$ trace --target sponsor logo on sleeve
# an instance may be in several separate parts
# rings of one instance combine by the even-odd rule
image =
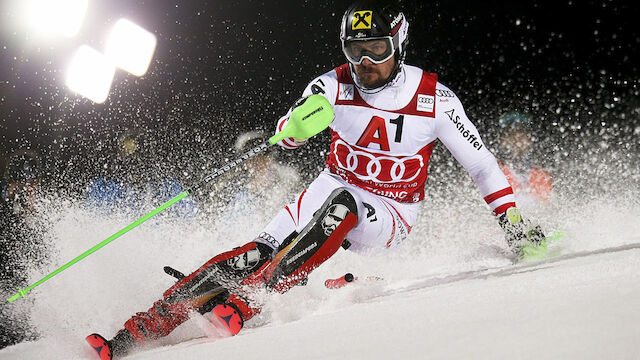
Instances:
[[[444,112],[455,126],[465,140],[467,140],[475,149],[480,150],[483,146],[478,136],[474,135],[469,129],[465,128],[464,124],[460,120],[460,116],[455,114],[455,109],[453,109]]]
[[[418,111],[429,112],[433,112],[434,109],[435,97],[431,95],[418,94],[416,110]]]
[[[436,89],[435,92],[436,96],[441,97],[448,97],[452,98],[456,96],[455,95],[452,91],[448,90],[440,89]]]
[[[435,92],[436,97],[439,99],[439,102],[449,102],[449,98],[455,98],[455,94],[452,91],[448,90],[440,89],[436,89]]]
[[[339,85],[339,89],[338,100],[349,101],[354,99],[354,85],[352,84],[346,84],[340,83]]]

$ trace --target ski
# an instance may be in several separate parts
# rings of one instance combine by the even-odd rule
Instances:
[[[347,273],[339,278],[333,279],[327,279],[324,284],[327,289],[339,289],[348,285],[352,283],[366,283],[368,284],[384,282],[384,278],[376,276],[355,277],[352,273]]]
[[[86,337],[85,339],[90,346],[95,350],[100,360],[112,360],[113,354],[110,344],[104,337],[96,333],[95,333]]]
[[[194,312],[193,316],[199,320],[199,326],[207,333],[207,337],[211,339],[219,339],[229,337],[235,335],[242,329],[243,325],[242,317],[238,311],[234,307],[227,304],[218,304],[208,313],[211,315],[206,317],[198,312]],[[130,334],[125,330],[119,332],[113,340],[109,341],[99,334],[93,333],[85,338],[86,342],[91,346],[98,356],[99,360],[114,360],[129,353],[135,346],[134,341]]]
[[[548,248],[548,244],[560,241],[564,238],[564,232],[555,230],[557,231],[553,231],[551,235],[545,237],[545,238],[540,244],[536,246],[532,244],[528,244],[524,246],[521,250],[523,255],[514,262],[518,263],[523,262],[537,261],[547,259],[558,255],[558,251],[553,251]]]
[[[590,251],[586,251],[564,254],[542,260],[503,265],[502,266],[488,267],[446,275],[429,277],[420,279],[415,279],[409,284],[401,285],[403,284],[388,286],[370,299],[416,290],[444,285],[467,280],[485,279],[497,276],[508,276],[524,272],[536,271],[536,268],[548,268],[548,266],[542,267],[544,265],[551,265],[565,261],[595,255],[606,254],[632,250],[640,249],[640,242]]]

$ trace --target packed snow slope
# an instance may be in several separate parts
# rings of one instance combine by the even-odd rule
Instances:
[[[219,340],[203,338],[180,342],[176,338],[163,346],[159,344],[127,357],[133,359],[190,359],[213,358],[242,359],[382,359],[395,358],[418,359],[505,359],[570,359],[636,359],[638,354],[640,312],[637,305],[640,301],[640,243],[634,247],[529,266],[510,267],[502,270],[474,272],[461,277],[421,279],[400,282],[392,285],[362,284],[323,293],[320,289],[314,289],[315,296],[324,298],[313,305],[304,301],[304,289],[294,290],[288,300],[279,301],[279,310],[270,307],[272,320],[269,324],[247,329],[238,336]],[[38,359],[47,358],[70,359],[91,359],[95,356],[79,337],[63,338],[61,334],[32,343],[21,344],[0,352],[2,359]],[[199,332],[196,319],[185,325],[194,336]]]
[[[590,182],[575,176],[558,176],[554,200],[548,204],[520,203],[524,213],[548,231],[559,229],[566,233],[564,240],[549,245],[557,256],[543,263],[513,265],[493,248],[505,245],[502,232],[469,179],[448,187],[435,186],[422,206],[422,214],[409,239],[393,253],[364,256],[342,250],[310,275],[308,285],[297,287],[283,295],[269,295],[263,313],[247,323],[245,329],[236,337],[216,340],[209,337],[208,321],[197,315],[167,337],[127,357],[133,359],[371,359],[405,358],[516,359],[637,359],[640,348],[640,199],[637,179],[619,176],[614,184],[592,176]],[[161,271],[165,264],[188,273],[213,256],[253,239],[273,214],[271,209],[262,212],[226,213],[189,220],[163,213],[31,291],[28,297],[7,305],[14,314],[28,314],[31,326],[40,334],[40,339],[0,350],[0,359],[92,359],[96,357],[83,338],[94,331],[110,338],[134,312],[146,310],[175,281]],[[34,282],[139,217],[138,211],[98,211],[77,200],[65,201],[53,199],[42,204],[41,214],[47,214],[50,226],[45,234],[53,249],[48,263],[35,265],[28,276]],[[348,272],[360,277],[377,276],[385,280],[377,282],[360,281],[337,291],[324,288],[324,280],[341,276]],[[441,184],[451,180],[434,170],[430,183]]]

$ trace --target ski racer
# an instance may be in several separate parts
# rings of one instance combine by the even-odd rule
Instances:
[[[517,255],[526,246],[536,246],[545,240],[542,231],[524,220],[517,210],[512,189],[493,156],[481,139],[476,128],[468,118],[458,97],[450,89],[438,82],[437,75],[404,63],[407,49],[409,24],[402,12],[392,5],[363,1],[352,4],[343,15],[340,35],[343,52],[349,62],[332,70],[311,81],[294,107],[311,94],[321,94],[334,106],[335,118],[330,126],[331,142],[325,168],[310,185],[278,213],[255,239],[244,245],[214,257],[188,276],[175,271],[170,271],[178,280],[148,310],[132,316],[109,342],[97,334],[88,335],[87,340],[104,360],[124,354],[137,344],[165,336],[186,320],[192,311],[212,314],[212,321],[224,327],[232,336],[242,329],[244,323],[260,312],[261,305],[252,296],[253,291],[266,290],[283,293],[305,280],[309,273],[335,254],[342,247],[356,252],[381,251],[396,247],[406,240],[418,216],[420,201],[424,199],[428,162],[436,140],[440,140],[471,175],[485,201],[499,220],[511,248]],[[301,146],[305,139],[288,138],[278,144],[292,150]],[[291,111],[277,122],[277,131],[282,130]]]

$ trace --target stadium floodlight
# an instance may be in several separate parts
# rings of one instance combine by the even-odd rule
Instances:
[[[126,19],[119,19],[113,27],[107,41],[105,53],[107,57],[111,58],[116,66],[136,76],[141,76],[145,74],[149,66],[154,53],[157,41],[155,35],[136,24]]]
[[[68,69],[66,80],[66,85],[72,90],[88,98],[97,103],[102,103],[107,99],[115,73],[115,67],[111,60],[98,51],[86,45],[82,45],[75,53]]]
[[[75,36],[79,31],[84,19],[88,5],[88,0],[27,0],[24,4],[24,11],[27,18],[25,23],[31,28],[36,30],[40,35],[63,35],[69,37]]]

